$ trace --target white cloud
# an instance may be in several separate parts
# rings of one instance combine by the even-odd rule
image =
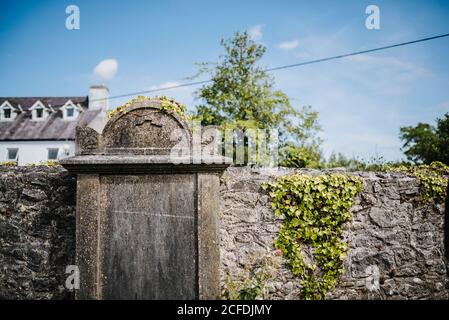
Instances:
[[[263,36],[262,29],[265,26],[261,24],[258,25],[255,25],[249,28],[248,29],[247,31],[250,38],[251,39],[255,41],[257,41],[261,40]]]
[[[98,63],[93,72],[95,76],[99,77],[105,80],[110,80],[114,77],[117,72],[118,68],[118,63],[116,59],[105,59]]]
[[[278,46],[280,49],[285,50],[290,50],[295,48],[299,46],[299,40],[295,39],[295,40],[281,42]]]

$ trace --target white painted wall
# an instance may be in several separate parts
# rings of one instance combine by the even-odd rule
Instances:
[[[58,158],[61,159],[67,157],[64,151],[64,145],[68,145],[68,156],[73,156],[75,151],[75,141],[0,141],[0,162],[7,161],[7,148],[19,148],[18,155],[18,165],[24,165],[32,163],[37,163],[48,160],[48,148],[59,148]]]

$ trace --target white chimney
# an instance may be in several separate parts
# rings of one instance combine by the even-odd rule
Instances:
[[[109,106],[109,89],[104,85],[92,85],[89,89],[89,104],[88,109],[91,110],[102,110],[104,111],[108,110]]]

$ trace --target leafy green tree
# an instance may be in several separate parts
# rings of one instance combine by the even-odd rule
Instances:
[[[208,63],[202,63],[198,75],[206,73],[211,76],[213,82],[204,86],[197,91],[197,96],[202,102],[196,109],[194,117],[201,121],[201,125],[216,125],[229,128],[246,129],[278,129],[281,145],[288,145],[290,149],[296,147],[315,151],[320,142],[316,135],[320,129],[318,123],[318,114],[309,107],[304,107],[299,110],[292,106],[290,100],[285,93],[275,88],[274,78],[257,64],[266,52],[266,47],[251,40],[248,33],[235,33],[234,38],[220,41],[225,51],[216,64]]]
[[[449,112],[441,118],[437,119],[437,124],[434,126],[424,123],[419,123],[415,126],[404,127],[400,128],[400,139],[404,141],[402,149],[407,157],[407,159],[416,163],[422,163],[429,164],[434,161],[439,161],[449,165]]]

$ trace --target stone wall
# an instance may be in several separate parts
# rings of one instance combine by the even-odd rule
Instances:
[[[345,263],[345,274],[341,277],[339,286],[327,297],[331,299],[449,299],[449,282],[447,264],[444,255],[444,204],[423,204],[419,200],[419,187],[416,179],[397,174],[375,173],[352,173],[364,179],[364,191],[358,195],[352,208],[353,218],[352,222],[346,226],[345,238],[349,243],[349,254]],[[280,219],[274,217],[268,197],[261,188],[262,182],[273,179],[277,176],[293,173],[291,170],[256,170],[236,168],[229,168],[222,178],[221,227],[221,258],[223,284],[226,279],[238,277],[255,253],[260,256],[274,250],[273,242],[276,237]],[[300,290],[297,279],[292,276],[289,270],[283,266],[274,281],[268,283],[271,299],[298,299]],[[379,290],[375,290],[375,286],[367,286],[367,282],[372,283],[378,278]],[[316,174],[321,172],[310,170],[302,170],[308,174]]]
[[[346,226],[345,237],[350,244],[350,251],[345,263],[346,273],[342,276],[338,288],[328,295],[332,299],[449,299],[449,281],[444,253],[444,205],[422,204],[419,200],[419,188],[416,180],[402,175],[378,173],[355,173],[365,180],[365,189],[356,199],[356,203],[353,207],[353,221]],[[66,266],[73,264],[75,241],[75,180],[64,169],[55,167],[0,167],[0,299],[69,299],[74,296],[64,288]],[[272,251],[280,219],[274,217],[268,198],[261,188],[261,183],[292,172],[291,170],[262,170],[243,168],[229,168],[221,178],[221,254],[222,286],[226,278],[238,278],[244,266],[252,257]],[[298,281],[287,268],[281,267],[274,281],[268,283],[271,299],[297,299],[299,295]],[[374,267],[379,270],[379,290],[368,291],[366,283]],[[315,174],[319,172],[306,170],[306,174]]]
[[[75,180],[64,169],[53,167],[0,167],[0,299],[67,299],[73,297],[63,286],[66,278],[65,271],[66,266],[74,263],[75,235]]]

